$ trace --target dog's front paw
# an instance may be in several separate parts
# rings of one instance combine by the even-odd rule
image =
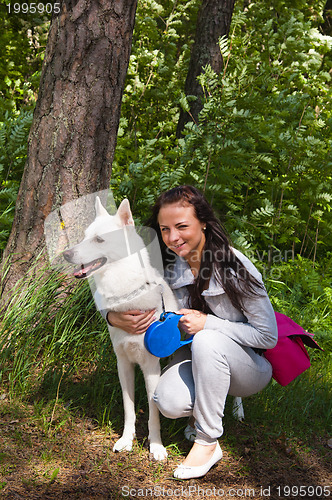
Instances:
[[[113,448],[113,452],[130,451],[132,450],[132,439],[124,437],[122,437],[114,444]]]
[[[167,453],[166,449],[162,444],[152,443],[150,445],[150,452],[155,460],[159,460],[158,461],[166,459],[168,454]]]

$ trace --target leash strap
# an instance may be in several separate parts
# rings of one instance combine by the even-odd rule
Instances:
[[[146,271],[141,254],[142,253],[138,252],[139,259],[145,275],[146,280],[146,284],[152,283],[156,283],[154,281],[152,282],[149,281],[149,278]],[[166,310],[165,308],[165,304],[163,295],[164,289],[162,284],[158,285],[161,287],[161,300],[162,310],[164,314]]]
[[[164,289],[162,284],[158,285],[161,287],[161,294],[162,310],[164,314],[166,310],[165,309],[164,297],[163,296]]]

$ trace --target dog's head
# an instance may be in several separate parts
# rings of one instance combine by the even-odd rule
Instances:
[[[67,262],[80,266],[73,271],[74,276],[79,279],[88,277],[100,270],[105,264],[113,262],[122,258],[126,255],[126,241],[123,228],[126,226],[134,226],[134,222],[130,208],[129,200],[125,199],[122,201],[115,215],[111,216],[103,206],[98,196],[95,203],[96,218],[88,227],[85,231],[85,236],[83,240],[73,247],[64,251],[63,256]]]

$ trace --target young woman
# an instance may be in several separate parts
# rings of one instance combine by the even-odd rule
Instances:
[[[277,328],[275,316],[258,270],[243,254],[231,247],[223,229],[206,199],[197,189],[191,186],[180,186],[163,193],[158,199],[152,210],[150,225],[155,228],[160,239],[164,261],[165,275],[175,293],[182,308],[178,312],[184,316],[180,319],[181,330],[194,336],[192,344],[179,349],[163,372],[155,393],[155,401],[162,414],[170,418],[193,417],[196,437],[190,453],[174,472],[175,477],[185,479],[203,476],[223,456],[217,439],[223,434],[222,420],[227,395],[246,397],[262,390],[272,378],[272,368],[262,352],[274,347],[277,341]],[[134,334],[144,333],[153,318],[153,312],[130,311],[130,313],[108,313],[108,320],[114,325]]]

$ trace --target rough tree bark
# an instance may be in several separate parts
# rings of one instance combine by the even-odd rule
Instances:
[[[216,73],[220,73],[223,66],[223,62],[218,43],[220,36],[228,36],[234,7],[235,0],[202,0],[202,4],[198,14],[195,39],[191,52],[191,57],[187,76],[185,84],[185,94],[196,96],[197,100],[191,102],[190,113],[181,110],[177,130],[177,136],[180,137],[186,123],[194,119],[197,123],[199,113],[202,108],[202,90],[196,78],[201,74],[203,67],[209,64]]]
[[[327,0],[324,9],[323,14],[324,22],[321,26],[321,31],[322,29],[323,34],[330,36],[332,35],[332,0]]]
[[[61,12],[54,16],[51,24],[41,77],[39,94],[28,142],[28,156],[17,200],[13,226],[3,258],[10,266],[2,285],[4,291],[9,291],[15,282],[26,273],[44,247],[43,224],[46,217],[53,209],[74,198],[108,188],[110,179],[120,114],[122,94],[129,61],[137,0],[61,0]]]

